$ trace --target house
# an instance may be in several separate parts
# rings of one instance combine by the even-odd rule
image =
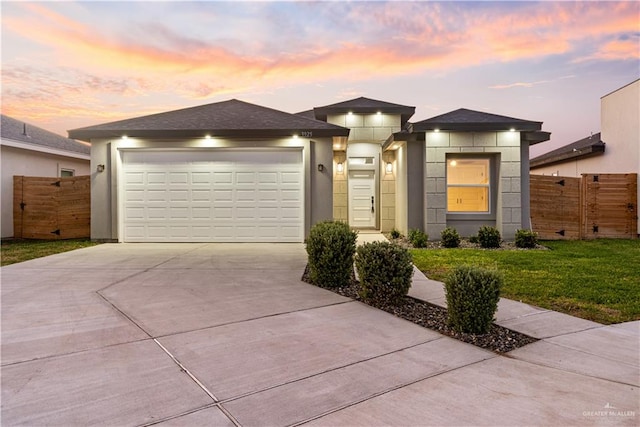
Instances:
[[[362,97],[291,114],[237,100],[226,101],[68,131],[70,137],[92,142],[91,170],[96,172],[92,179],[92,239],[106,241],[144,242],[227,241],[302,242],[314,223],[327,219],[345,220],[354,228],[388,231],[395,228],[405,233],[412,228],[425,230],[435,239],[446,226],[455,226],[464,234],[475,233],[480,224],[497,226],[506,238],[514,238],[516,228],[528,228],[528,146],[548,139],[549,133],[541,131],[541,123],[462,109],[411,125],[409,121],[416,108]]]
[[[579,177],[583,174],[628,173],[635,173],[640,175],[640,78],[628,84],[617,89],[601,98],[601,120],[600,127],[601,131],[557,149],[531,159],[530,165],[532,174],[543,175],[553,175],[569,177]],[[637,198],[640,200],[640,184]],[[640,234],[640,224],[637,232]]]
[[[8,238],[13,236],[13,176],[57,177],[89,175],[90,145],[70,139],[2,114],[0,131],[1,187],[1,228],[2,238]]]

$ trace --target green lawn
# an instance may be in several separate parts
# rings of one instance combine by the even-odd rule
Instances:
[[[587,241],[546,241],[541,243],[551,250],[524,250],[436,249],[411,249],[415,265],[431,279],[442,281],[450,269],[459,264],[469,264],[499,269],[504,275],[503,297],[566,313],[605,324],[617,323],[640,319],[640,240],[616,240],[603,239]]]
[[[61,240],[53,241],[49,240],[45,241],[41,240],[16,240],[2,241],[0,248],[0,265],[4,266],[29,260],[81,248],[92,246],[99,244],[86,239],[73,239],[69,240]]]

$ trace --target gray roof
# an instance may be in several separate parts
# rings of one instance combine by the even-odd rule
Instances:
[[[2,139],[11,140],[46,147],[53,149],[89,155],[90,153],[90,146],[43,129],[2,114],[0,132]]]
[[[82,139],[119,137],[123,135],[142,137],[201,137],[208,133],[214,136],[243,137],[281,137],[303,132],[311,132],[314,137],[329,136],[348,136],[349,129],[324,122],[233,99],[231,100],[155,114],[71,130],[69,132],[70,137]]]
[[[372,99],[364,97],[357,98],[321,107],[317,107],[313,109],[316,119],[327,121],[327,114],[341,114],[350,112],[357,113],[374,113],[379,112],[391,114],[401,114],[401,123],[404,124],[415,112],[415,107],[391,103]]]
[[[413,124],[413,131],[442,130],[467,131],[488,131],[507,130],[514,129],[520,131],[536,131],[540,130],[542,126],[542,122],[537,122],[504,116],[462,108],[444,114],[414,123]]]
[[[530,168],[541,167],[576,159],[589,157],[594,155],[603,154],[605,151],[605,144],[601,139],[601,134],[597,133],[592,135],[531,159],[530,162]]]

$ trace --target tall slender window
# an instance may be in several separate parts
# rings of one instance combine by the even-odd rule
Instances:
[[[453,213],[490,213],[490,159],[486,158],[463,158],[457,157],[447,159],[447,211]]]

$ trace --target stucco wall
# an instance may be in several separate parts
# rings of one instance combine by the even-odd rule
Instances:
[[[514,239],[517,228],[522,228],[521,161],[520,136],[519,132],[427,132],[425,136],[426,152],[426,176],[425,183],[426,201],[425,205],[426,217],[426,231],[432,239],[439,239],[442,230],[447,227],[446,166],[446,155],[452,153],[458,154],[471,153],[491,154],[498,157],[497,171],[498,175],[496,186],[497,206],[495,214],[495,225],[505,239]],[[475,230],[479,224],[469,220]],[[466,230],[457,230],[463,234],[470,234]]]
[[[333,219],[341,221],[348,221],[348,200],[347,177],[347,172],[346,151],[338,151],[334,152],[333,165],[334,180],[333,183]],[[342,163],[342,172],[338,172],[337,167],[338,163]]]
[[[408,220],[407,208],[408,204],[407,183],[407,146],[406,142],[400,142],[399,146],[396,150],[396,165],[395,169],[396,183],[396,195],[395,218],[395,228],[403,234],[407,236],[408,230]]]
[[[1,228],[2,238],[13,237],[13,175],[44,177],[59,177],[61,169],[73,169],[76,176],[88,175],[90,170],[88,160],[62,156],[21,149],[0,144],[1,176]]]
[[[349,128],[351,129],[348,140],[350,142],[374,142],[383,143],[392,133],[401,130],[401,117],[397,114],[362,114],[355,113],[349,114],[328,115],[327,122],[333,124]]]
[[[396,196],[396,170],[395,151],[387,151],[382,154],[382,163],[380,169],[381,175],[380,216],[380,230],[383,232],[390,232],[395,226]],[[392,168],[392,172],[387,172],[386,168],[388,163],[390,163]]]
[[[190,148],[205,149],[245,147],[250,148],[285,147],[299,147],[303,149],[305,180],[305,235],[316,222],[333,218],[333,155],[331,138],[316,138],[312,140],[301,138],[289,138],[265,140],[233,140],[220,138],[184,140],[169,140],[163,141],[129,138],[108,140],[104,139],[92,141],[91,160],[91,170],[96,171],[99,164],[105,165],[105,172],[92,174],[91,189],[92,193],[91,204],[92,211],[91,234],[92,239],[103,241],[118,241],[120,223],[118,197],[119,176],[122,170],[121,150],[141,148],[162,149],[186,149]],[[318,164],[325,166],[323,171],[318,171]]]

